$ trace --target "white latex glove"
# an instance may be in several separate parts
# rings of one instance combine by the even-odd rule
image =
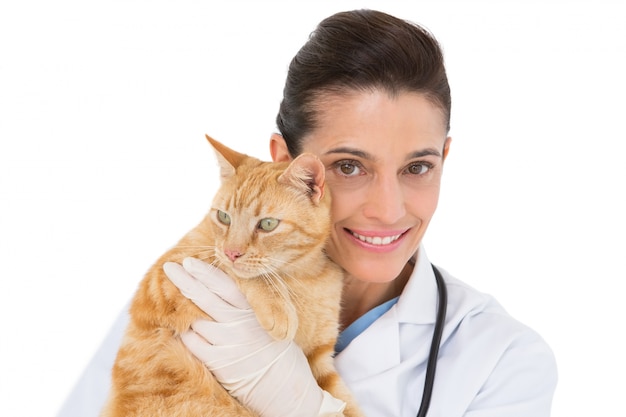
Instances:
[[[182,293],[216,321],[199,320],[192,324],[192,329],[181,336],[183,342],[194,355],[204,363],[231,395],[263,417],[340,416],[346,404],[336,399],[319,387],[311,372],[307,359],[300,348],[291,340],[276,341],[260,325],[253,311],[233,280],[223,272],[195,258],[186,258],[181,265],[174,263],[167,263],[162,267],[168,277]]]

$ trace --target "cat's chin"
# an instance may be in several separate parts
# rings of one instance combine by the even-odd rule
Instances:
[[[229,276],[244,280],[253,279],[258,277],[262,275],[262,273],[256,270],[246,268],[241,266],[235,265],[230,265],[226,266],[223,266],[223,269]]]

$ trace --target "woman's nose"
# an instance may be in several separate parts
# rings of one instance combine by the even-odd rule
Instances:
[[[395,175],[393,178],[377,178],[377,180],[373,181],[366,197],[367,200],[364,209],[364,215],[368,218],[376,219],[385,224],[393,224],[403,217],[406,213],[404,193]]]

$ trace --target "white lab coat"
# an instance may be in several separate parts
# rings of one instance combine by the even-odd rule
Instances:
[[[540,417],[549,416],[557,378],[556,364],[552,351],[537,333],[515,320],[491,297],[481,293],[449,275],[446,271],[440,268],[448,291],[447,315],[439,355],[435,382],[428,417]],[[437,287],[435,277],[425,252],[422,247],[413,273],[397,303],[348,345],[335,359],[336,366],[368,417],[413,417],[417,414],[423,391],[426,367],[437,311]]]
[[[548,417],[557,379],[556,365],[552,351],[539,335],[514,319],[491,297],[481,293],[452,277],[440,268],[448,290],[447,313],[430,408],[428,417]],[[424,250],[420,247],[420,253],[412,275],[397,303],[351,342],[335,359],[338,371],[352,390],[367,417],[412,417],[416,415],[421,401],[426,367],[437,311],[437,289],[435,277]],[[119,318],[64,405],[58,417],[97,417],[106,397],[110,381],[109,373],[128,318],[126,310]]]

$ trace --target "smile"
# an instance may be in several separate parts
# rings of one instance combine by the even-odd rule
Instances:
[[[393,242],[400,238],[402,234],[380,237],[382,236],[364,236],[354,232],[350,231],[353,236],[362,241],[373,245],[382,246],[388,245]]]

